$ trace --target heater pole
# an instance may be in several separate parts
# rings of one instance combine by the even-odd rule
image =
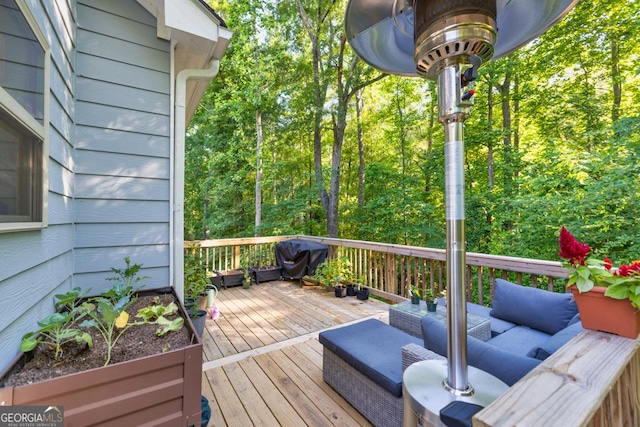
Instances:
[[[445,145],[445,190],[446,212],[446,257],[448,348],[447,378],[444,385],[450,392],[460,395],[468,395],[473,393],[473,389],[470,385],[468,379],[467,350],[467,330],[466,299],[464,282],[466,261],[465,260],[466,247],[465,232],[464,160],[463,123],[469,114],[471,101],[463,101],[460,65],[456,63],[442,68],[438,75],[439,121],[444,125]]]

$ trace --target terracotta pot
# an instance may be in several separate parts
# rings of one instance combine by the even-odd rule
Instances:
[[[588,329],[612,333],[621,336],[629,338],[636,339],[640,331],[640,312],[633,307],[628,299],[620,300],[604,296],[605,287],[593,287],[590,292],[580,293],[575,285],[569,288],[573,294],[577,304],[583,326]]]

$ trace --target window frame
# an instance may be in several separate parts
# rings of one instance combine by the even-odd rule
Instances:
[[[0,222],[0,233],[42,229],[48,227],[48,195],[49,185],[48,174],[49,152],[49,126],[50,110],[49,106],[50,96],[50,83],[51,49],[34,16],[24,0],[15,0],[20,10],[43,50],[44,61],[43,90],[43,124],[41,124],[16,100],[0,85],[0,108],[14,119],[29,132],[42,141],[42,155],[40,171],[42,182],[40,206],[41,216],[39,221],[28,221]]]

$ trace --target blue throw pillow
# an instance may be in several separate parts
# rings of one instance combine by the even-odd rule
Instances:
[[[527,356],[541,360],[545,360],[547,358],[583,330],[582,323],[579,321],[572,324],[550,337],[549,339],[530,350]]]
[[[469,365],[482,370],[496,377],[508,385],[511,386],[539,364],[540,360],[511,353],[499,349],[470,336],[467,336],[467,357]],[[447,340],[446,325],[430,316],[423,316],[421,323],[425,348],[443,356],[447,357]]]
[[[557,293],[530,287],[517,285],[501,279],[496,279],[492,307],[491,316],[542,331],[552,335],[565,328],[577,313],[577,307],[570,293]]]

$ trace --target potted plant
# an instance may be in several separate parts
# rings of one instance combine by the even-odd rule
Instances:
[[[64,424],[75,425],[103,424],[126,425],[138,425],[143,420],[151,424],[166,423],[169,416],[178,425],[198,425],[201,417],[202,342],[194,333],[191,323],[186,321],[186,313],[172,288],[130,290],[130,285],[137,283],[138,265],[127,263],[127,268],[118,271],[126,272],[111,289],[99,295],[85,298],[86,293],[77,288],[56,296],[55,305],[60,316],[50,316],[40,321],[38,333],[29,333],[24,336],[23,348],[26,352],[19,355],[8,369],[0,375],[0,400],[6,405],[55,405],[64,407]],[[15,381],[15,374],[37,360],[39,376],[44,371],[43,358],[51,357],[51,375],[35,378],[31,372],[25,372],[30,380]],[[167,333],[160,337],[158,330],[179,326],[177,332]],[[161,307],[151,309],[151,305]]]
[[[622,263],[616,268],[607,256],[601,260],[588,256],[592,249],[587,244],[580,242],[563,226],[559,237],[560,257],[566,260],[563,265],[569,272],[567,285],[575,297],[582,323],[585,328],[608,332],[631,338],[637,338],[640,331],[640,261],[636,260],[628,264]]]
[[[368,288],[360,283],[360,280],[358,280],[357,288],[356,292],[356,296],[358,300],[368,300],[369,296],[369,288]]]
[[[249,289],[251,285],[252,277],[251,273],[249,269],[250,268],[244,268],[242,269],[243,273],[243,280],[242,284],[244,289]]]
[[[194,251],[185,255],[184,264],[184,296],[185,306],[189,309],[205,309],[206,301],[206,290],[209,283],[205,269],[201,264],[200,258]]]
[[[314,276],[323,286],[328,287],[333,286],[336,297],[345,297],[347,294],[347,289],[345,285],[348,283],[353,283],[355,276],[352,271],[352,266],[350,261],[345,257],[337,257],[324,262],[315,271]]]
[[[425,300],[428,312],[435,312],[437,308],[437,299],[434,294],[432,290],[429,288],[427,288],[425,294]]]
[[[422,290],[419,286],[415,285],[411,285],[410,291],[411,303],[415,305],[419,305],[419,304],[422,299]]]

